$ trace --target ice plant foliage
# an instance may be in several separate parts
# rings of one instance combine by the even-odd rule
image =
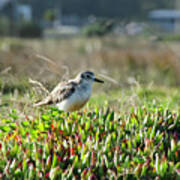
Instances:
[[[40,116],[31,118],[26,115],[23,121],[18,121],[19,114],[14,110],[9,114],[9,118],[1,119],[0,132],[0,179],[89,179],[121,179],[125,178],[134,179],[142,178],[146,179],[150,178],[167,179],[176,179],[180,174],[180,114],[174,114],[168,110],[161,107],[140,107],[136,108],[132,108],[130,113],[120,113],[112,111],[109,109],[97,109],[93,112],[75,113],[67,114],[54,109],[45,110]]]

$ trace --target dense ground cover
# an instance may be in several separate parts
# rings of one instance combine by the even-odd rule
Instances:
[[[113,110],[109,108],[108,101],[101,106],[103,95],[99,97],[94,97],[84,111],[69,114],[61,112],[54,108],[31,109],[34,114],[28,114],[17,109],[12,109],[13,106],[4,107],[5,114],[2,106],[0,116],[1,121],[0,126],[0,177],[3,179],[78,179],[111,179],[121,179],[125,178],[130,179],[178,179],[180,171],[180,116],[177,110],[172,112],[168,107],[164,98],[158,102],[153,101],[151,96],[147,96],[147,90],[141,91],[138,90],[141,102],[138,106],[138,100],[136,106],[129,104],[129,107],[121,105],[120,109]],[[114,96],[118,97],[122,97],[122,95],[113,92]],[[143,101],[144,97],[146,99],[145,104]]]
[[[168,48],[158,42],[135,38],[131,42],[122,38],[106,37],[101,39],[96,38],[88,39],[81,38],[65,40],[30,40],[4,39],[0,40],[0,179],[125,179],[180,179],[180,115],[179,72],[178,50],[179,44],[170,44]],[[45,95],[29,83],[27,78],[37,79],[41,82],[50,90],[56,84],[65,77],[71,77],[81,70],[91,68],[106,81],[103,86],[94,87],[93,97],[83,110],[68,114],[51,107],[33,108],[32,104]],[[51,58],[39,58],[42,54]]]

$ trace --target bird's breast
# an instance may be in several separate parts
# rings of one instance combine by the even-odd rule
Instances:
[[[75,111],[80,109],[86,104],[89,99],[91,95],[91,89],[87,90],[80,89],[80,90],[77,89],[70,97],[62,101],[61,103],[57,104],[57,106],[58,108],[67,112]]]

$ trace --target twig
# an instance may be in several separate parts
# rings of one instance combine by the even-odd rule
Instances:
[[[70,72],[68,66],[64,65],[62,67],[65,71],[64,75],[62,76],[62,80],[67,80],[68,76],[69,78]]]
[[[55,68],[56,70],[55,70],[57,74],[61,74],[59,72],[59,70],[57,70],[57,65],[53,60],[49,58],[39,54],[34,55],[38,58],[39,58],[47,62]],[[68,66],[64,65],[61,65],[61,68],[65,70],[65,73],[62,78],[64,81],[65,77],[68,77],[70,73],[69,74],[69,70]]]
[[[48,94],[49,94],[49,92],[43,85],[43,84],[37,81],[33,80],[30,78],[29,79],[29,83],[37,85],[45,92]]]
[[[6,68],[0,72],[0,74],[6,74],[13,68],[10,66]]]
[[[51,59],[39,54],[36,54],[35,56],[43,60],[44,60],[52,65],[56,67],[57,66]]]
[[[113,83],[119,86],[121,86],[121,84],[116,80],[111,77],[108,76],[103,74],[97,74],[100,76]]]

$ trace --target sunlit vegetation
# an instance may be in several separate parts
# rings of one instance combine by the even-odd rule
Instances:
[[[113,179],[116,178],[130,177],[135,179],[139,177],[146,178],[154,178],[158,176],[162,179],[177,178],[180,170],[180,165],[179,161],[180,157],[180,144],[179,140],[180,122],[180,117],[178,113],[174,113],[160,106],[153,105],[149,107],[132,107],[130,113],[117,113],[107,108],[97,108],[93,111],[68,114],[61,112],[54,108],[48,109],[45,111],[39,111],[39,116],[29,117],[26,115],[18,122],[19,114],[15,109],[11,111],[6,119],[2,118],[0,129],[0,150],[1,148],[0,174],[2,178],[13,179],[13,178],[34,179],[48,178],[53,179],[74,178],[78,179],[82,178],[87,179],[90,177],[94,179],[109,178]]]
[[[180,45],[171,43],[168,47],[157,42],[143,39],[133,39],[134,43],[122,38],[105,37],[88,39],[84,38],[79,38],[68,40],[35,40],[1,39],[0,44],[0,179],[81,179],[158,179],[163,180],[178,179],[180,175],[180,103],[179,84],[180,66],[177,60],[178,54],[176,50]],[[47,106],[33,109],[33,103],[45,96],[42,92],[38,91],[27,79],[31,78],[39,81],[49,90],[66,76],[67,78],[72,77],[83,69],[91,69],[105,80],[104,86],[94,87],[92,97],[87,105],[80,112],[66,113],[62,112],[53,107]],[[39,55],[48,56],[49,60],[41,59]]]

